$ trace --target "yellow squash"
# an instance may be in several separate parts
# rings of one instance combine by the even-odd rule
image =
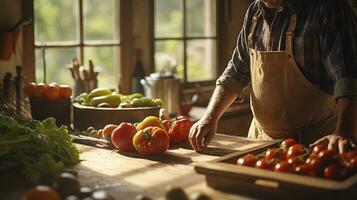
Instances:
[[[161,121],[158,117],[153,116],[149,116],[147,117],[141,122],[136,126],[138,127],[136,127],[138,131],[141,130],[142,130],[148,127],[158,127],[164,129],[164,128]]]

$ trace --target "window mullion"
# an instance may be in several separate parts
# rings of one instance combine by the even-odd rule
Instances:
[[[187,48],[186,31],[186,18],[187,20],[186,15],[186,0],[183,0],[183,47],[184,53],[183,57],[184,73],[184,82],[187,82],[188,78],[187,80],[187,53],[186,48]]]
[[[83,63],[84,63],[84,35],[83,18],[83,0],[78,0],[79,4],[79,46],[80,62]]]

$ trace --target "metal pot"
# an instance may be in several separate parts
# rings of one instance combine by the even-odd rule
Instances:
[[[164,104],[163,106],[169,114],[173,115],[181,113],[180,112],[180,97],[179,99],[180,91],[180,79],[175,78],[173,75],[169,74],[157,73],[155,73],[148,76],[143,79],[141,79],[141,84],[143,85],[144,91],[145,96],[151,98],[159,98],[163,100]]]

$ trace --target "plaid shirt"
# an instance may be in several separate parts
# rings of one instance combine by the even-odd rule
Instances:
[[[285,3],[281,9],[275,10],[267,8],[261,0],[257,0],[250,5],[247,11],[242,29],[238,37],[237,44],[232,57],[226,69],[217,81],[217,84],[232,89],[241,95],[244,88],[250,83],[250,62],[248,42],[248,36],[251,32],[252,18],[260,11],[262,14],[258,21],[257,29],[254,35],[254,48],[261,51],[276,51],[285,50],[285,33],[288,27],[291,14],[297,13],[297,25],[293,44],[295,60],[306,78],[319,88],[329,94],[339,97],[357,95],[357,19],[352,10],[345,0],[284,0],[291,3]]]

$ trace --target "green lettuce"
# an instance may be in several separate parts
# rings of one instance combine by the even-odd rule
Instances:
[[[49,118],[43,121],[17,119],[0,114],[0,170],[20,169],[24,176],[33,182],[39,182],[44,177],[54,177],[63,171],[67,170],[66,166],[70,166],[79,162],[79,152],[73,143],[66,126],[57,127],[54,118]]]

